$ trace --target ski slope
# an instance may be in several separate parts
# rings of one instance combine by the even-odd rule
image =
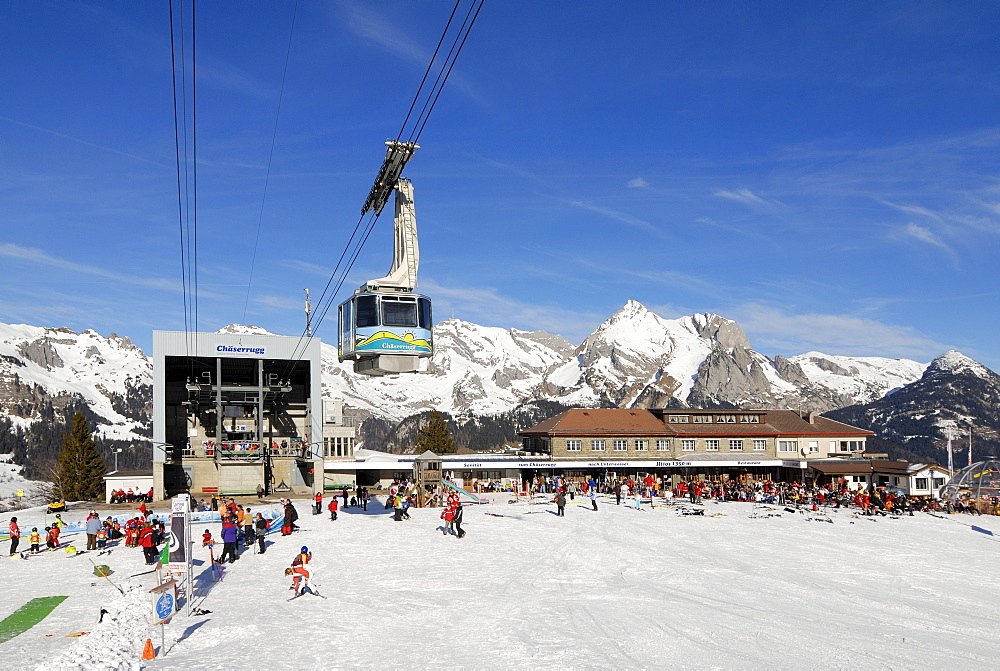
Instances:
[[[555,517],[553,504],[506,505],[507,495],[489,495],[495,503],[465,508],[465,539],[442,535],[439,509],[411,509],[412,520],[397,522],[375,501],[365,514],[354,508],[341,511],[337,522],[310,514],[308,501],[297,502],[302,530],[287,538],[271,534],[266,555],[246,554],[213,586],[207,564],[197,568],[204,579],[196,606],[213,612],[189,619],[179,615],[165,629],[167,655],[142,665],[149,668],[563,668],[691,668],[993,668],[1000,665],[1000,645],[990,613],[1000,597],[996,574],[997,538],[971,530],[970,523],[1000,534],[997,518],[948,517],[854,518],[844,511],[823,517],[774,509],[752,519],[752,503],[706,503],[706,516],[682,516],[662,507],[637,511],[601,497],[597,513],[580,497],[568,504],[565,518]],[[143,588],[122,596],[103,579],[95,578],[88,558],[49,553],[21,561],[0,560],[0,620],[35,597],[65,595],[69,598],[33,629],[0,646],[0,663],[6,668],[133,667],[148,635],[159,649],[159,632],[145,627],[151,576],[123,579],[144,570],[140,551],[121,547],[97,562],[111,565],[115,583]],[[291,602],[284,570],[302,544],[313,550],[316,585],[326,599],[304,596]],[[22,527],[41,519],[41,512],[19,512]],[[218,523],[195,525],[196,538],[207,527],[218,537]],[[110,611],[103,625],[95,625],[102,607]],[[92,632],[78,639],[63,636],[83,629]]]

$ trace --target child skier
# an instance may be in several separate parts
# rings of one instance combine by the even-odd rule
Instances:
[[[309,585],[310,572],[306,569],[306,565],[311,561],[311,554],[306,546],[302,546],[301,550],[293,560],[290,568],[286,569],[285,574],[292,576],[293,583],[289,588],[295,591],[296,596],[300,594],[299,586],[301,581],[303,585],[303,591]]]
[[[333,497],[327,508],[330,512],[331,517],[331,521],[337,521],[338,502],[336,497]]]
[[[210,530],[206,529],[203,534],[203,540],[202,547],[214,546],[214,540]]]
[[[40,535],[38,531],[37,527],[33,527],[31,532],[29,536],[30,550],[33,554],[39,552],[40,546]]]
[[[57,526],[53,525],[48,528],[48,532],[46,538],[47,547],[51,549],[55,549],[59,547],[59,540],[60,528]]]

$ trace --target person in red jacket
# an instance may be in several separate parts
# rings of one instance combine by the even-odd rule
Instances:
[[[317,515],[321,514],[322,510],[322,503],[323,497],[321,492],[317,492],[314,497],[314,514]]]
[[[17,521],[17,517],[12,517],[9,524],[10,550],[10,555],[12,556],[16,554],[16,553],[20,538],[20,530]]]
[[[149,523],[144,523],[139,531],[138,540],[138,544],[142,547],[146,565],[151,565],[156,562],[157,552],[154,533],[153,529]]]
[[[331,521],[336,521],[337,519],[338,505],[337,498],[334,496],[328,506],[331,516]]]
[[[442,511],[441,518],[446,522],[443,530],[444,535],[454,534],[454,518],[458,505],[457,503],[453,504],[449,504],[449,506]]]
[[[60,527],[53,525],[49,527],[46,539],[46,544],[49,549],[55,549],[59,547],[59,536],[61,532]]]

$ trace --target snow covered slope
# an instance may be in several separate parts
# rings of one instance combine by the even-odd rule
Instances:
[[[504,669],[987,669],[1000,667],[1000,638],[985,611],[1000,598],[992,538],[969,529],[969,521],[1000,535],[998,517],[934,516],[856,518],[846,509],[815,515],[764,509],[751,518],[753,503],[707,503],[705,516],[679,516],[666,507],[636,511],[602,495],[597,513],[572,502],[560,518],[549,503],[507,505],[502,494],[494,505],[466,507],[463,540],[441,534],[440,509],[411,509],[411,520],[395,523],[380,503],[342,511],[337,522],[306,514],[292,537],[271,536],[265,555],[246,552],[214,583],[207,549],[196,546],[197,607],[212,612],[190,618],[179,614],[164,628],[166,650],[160,649],[160,631],[147,625],[154,574],[129,577],[147,570],[138,548],[117,547],[96,561],[113,569],[111,580],[128,592],[124,597],[107,580],[95,578],[88,559],[47,552],[26,561],[4,561],[0,619],[35,597],[63,594],[69,598],[33,628],[0,646],[4,669],[118,668],[390,669],[399,668]],[[312,551],[311,570],[323,599],[307,595],[291,601],[284,570],[303,544]],[[155,662],[139,661],[147,636],[159,651]],[[19,514],[22,527],[45,521],[39,512]],[[83,519],[88,508],[63,516],[73,523]],[[831,570],[832,557],[844,558],[849,567]],[[196,525],[198,534],[207,526],[218,539],[219,524]],[[83,547],[79,534],[65,539]],[[79,631],[91,632],[79,638],[64,637]],[[277,506],[252,504],[255,511]],[[101,608],[109,612],[97,625]]]

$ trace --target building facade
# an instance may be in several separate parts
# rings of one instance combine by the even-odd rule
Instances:
[[[562,466],[568,476],[590,474],[596,471],[611,471],[616,477],[652,474],[669,477],[675,481],[694,477],[707,480],[736,479],[802,479],[811,475],[806,469],[809,460],[865,455],[867,439],[872,432],[828,419],[816,413],[801,414],[791,410],[716,410],[570,409],[520,432],[524,452],[546,457]]]
[[[261,484],[267,491],[306,495],[313,492],[323,471],[323,408],[321,392],[320,340],[259,334],[197,333],[154,331],[153,446],[154,493],[158,499],[186,491],[198,497],[208,494],[251,494]]]

